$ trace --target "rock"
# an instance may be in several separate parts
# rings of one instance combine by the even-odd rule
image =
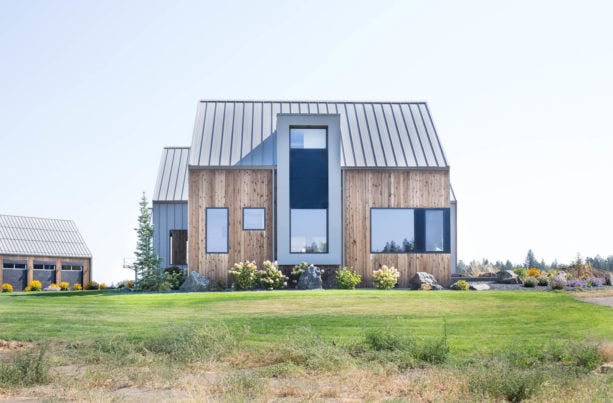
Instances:
[[[181,285],[180,290],[190,292],[203,291],[207,291],[209,288],[209,280],[198,272],[193,271],[189,273],[189,274],[183,284]]]
[[[59,291],[61,290],[60,287],[55,287],[49,286],[43,289],[45,291]]]
[[[490,286],[486,283],[469,283],[469,289],[472,290],[481,291],[490,289]]]
[[[409,282],[410,289],[417,290],[422,289],[422,284],[429,284],[431,287],[431,289],[442,290],[442,286],[440,286],[435,278],[432,274],[424,272],[416,272]]]
[[[318,290],[322,289],[322,283],[321,272],[320,268],[312,265],[310,265],[300,276],[298,281],[297,288],[303,290]]]
[[[519,278],[513,271],[509,270],[502,270],[496,273],[496,282],[502,284],[521,284],[521,280]]]

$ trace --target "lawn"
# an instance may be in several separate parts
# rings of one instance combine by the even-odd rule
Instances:
[[[129,340],[128,347],[157,336],[167,345],[170,335],[222,327],[230,334],[239,335],[240,347],[232,347],[216,358],[207,358],[210,366],[205,370],[195,369],[193,360],[174,370],[184,374],[174,376],[169,390],[185,387],[185,370],[192,376],[222,372],[222,380],[198,379],[222,395],[207,395],[210,399],[235,391],[239,399],[255,397],[268,399],[282,396],[295,381],[290,373],[281,376],[286,382],[283,387],[278,385],[278,375],[257,375],[267,387],[260,389],[248,382],[255,375],[242,379],[244,368],[291,364],[300,367],[299,375],[316,383],[321,381],[319,373],[331,371],[338,377],[342,371],[370,377],[383,371],[387,374],[389,367],[379,356],[376,370],[363,357],[354,362],[351,354],[368,333],[384,332],[401,337],[409,335],[419,342],[439,340],[446,331],[449,354],[445,365],[402,364],[393,370],[394,385],[406,382],[406,368],[429,368],[424,382],[432,383],[434,379],[455,379],[457,385],[452,394],[447,387],[430,384],[433,399],[468,399],[507,396],[498,392],[466,392],[468,387],[462,375],[465,364],[502,351],[537,351],[553,341],[610,344],[613,340],[613,309],[583,302],[564,292],[516,291],[469,292],[446,291],[428,292],[361,290],[327,290],[323,291],[282,291],[140,294],[111,291],[95,292],[18,293],[0,295],[0,339],[25,341],[51,346],[51,366],[59,368],[74,365],[80,353],[88,370],[77,374],[78,385],[90,384],[92,390],[107,390],[115,384],[101,385],[91,373],[92,365],[111,379],[127,364],[107,354],[120,352],[121,341]],[[324,349],[314,354],[343,357],[347,364],[306,363],[291,357],[291,351],[273,355],[279,346],[306,335],[316,336]],[[129,387],[162,387],[161,375],[150,368],[167,368],[166,364],[150,356],[131,360],[131,376],[140,375],[128,382]],[[379,400],[382,394],[369,394],[381,387],[372,387],[371,392],[353,393],[346,390],[347,380],[337,379],[345,389],[319,389],[311,395],[289,394],[300,399],[336,397]],[[91,349],[72,355],[71,349],[85,348],[92,341],[112,340],[108,347],[95,347],[102,356],[93,358]],[[598,397],[598,389],[610,387],[611,377],[599,379],[587,398]],[[401,388],[390,396],[405,395],[421,398]],[[53,398],[58,396],[40,386],[40,394]],[[157,347],[152,348],[144,348],[145,356]],[[173,355],[163,347],[160,354]],[[29,396],[23,392],[15,392],[17,397]],[[64,383],[64,389],[71,390],[71,383]],[[103,395],[89,395],[97,401]],[[389,355],[394,362],[399,353]],[[585,378],[573,376],[575,383]],[[340,372],[339,366],[351,366]],[[139,394],[137,400],[148,398]],[[591,377],[584,382],[595,382]]]
[[[306,327],[323,336],[343,342],[353,342],[370,329],[385,328],[409,333],[418,337],[441,336],[445,323],[451,351],[463,354],[521,344],[540,344],[553,338],[599,340],[613,335],[613,309],[581,302],[565,293],[514,291],[488,292],[424,292],[361,290],[350,291],[327,290],[323,291],[296,291],[146,294],[108,292],[85,292],[0,295],[0,338],[7,340],[40,341],[47,340],[75,341],[102,335],[128,334],[136,337],[160,333],[186,325],[193,326],[223,322],[230,328],[247,326],[250,330],[248,340],[274,343],[277,336],[291,334]]]

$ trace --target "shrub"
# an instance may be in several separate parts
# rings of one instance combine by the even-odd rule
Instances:
[[[577,279],[571,279],[567,281],[567,286],[570,287],[579,288],[583,288],[587,286],[587,282],[585,280]]]
[[[82,290],[82,285],[79,283],[74,283],[72,288],[74,291],[78,291]]]
[[[33,280],[29,283],[28,288],[29,286],[29,291],[41,291],[42,289],[42,283],[38,280]]]
[[[102,282],[104,283],[100,283],[99,285],[99,289],[102,290],[106,289],[107,287],[106,283]]]
[[[5,361],[0,361],[0,387],[5,386],[9,387],[24,386],[30,386],[49,382],[49,363],[45,356],[45,350],[42,348],[32,350],[24,351],[17,354],[13,359]]]
[[[279,289],[287,286],[287,280],[288,278],[279,271],[277,262],[271,262],[267,260],[263,262],[263,268],[257,272],[258,281],[261,286],[268,290]]]
[[[70,286],[69,282],[60,282],[59,287],[61,291],[65,291],[69,290]]]
[[[11,284],[6,283],[2,285],[2,293],[8,293],[13,292],[13,288]]]
[[[368,331],[365,335],[365,344],[371,349],[375,351],[388,351],[411,350],[415,348],[416,343],[414,338],[409,335],[394,334],[386,330],[377,329],[379,330]]]
[[[400,275],[399,271],[393,266],[389,267],[384,264],[379,270],[375,270],[373,273],[375,287],[378,289],[383,289],[385,290],[394,288],[396,286],[398,279]]]
[[[548,286],[549,284],[549,279],[545,276],[541,276],[537,277],[538,286]]]
[[[514,273],[521,279],[525,278],[527,275],[527,269],[525,268],[520,267],[513,270]]]
[[[337,271],[336,276],[336,281],[339,289],[355,289],[356,285],[358,285],[361,281],[361,275],[357,274],[352,268],[348,267],[343,267]]]
[[[526,277],[523,281],[524,288],[525,287],[533,288],[537,286],[538,282],[537,278],[533,277]]]
[[[257,267],[254,261],[251,262],[247,261],[237,263],[231,268],[229,272],[233,278],[233,283],[232,287],[237,290],[244,290],[253,289],[256,283],[257,279]]]
[[[530,277],[538,277],[541,275],[541,271],[539,269],[535,268],[529,268],[527,271],[527,276]]]
[[[467,291],[470,289],[470,286],[468,282],[464,280],[459,280],[456,284],[456,286],[458,290]]]
[[[23,291],[26,292],[31,292],[32,290],[32,289],[29,285],[25,287]]]
[[[294,277],[298,278],[302,275],[301,274],[305,272],[309,266],[310,265],[306,262],[301,262],[293,267],[292,269],[291,276]]]
[[[591,277],[586,280],[586,285],[589,287],[600,287],[604,285],[605,283],[605,278]]]
[[[550,281],[550,285],[552,289],[557,290],[563,290],[565,287],[567,283],[566,281],[562,279],[555,278]]]
[[[544,381],[544,376],[539,370],[529,369],[520,369],[503,362],[495,362],[492,364],[486,365],[469,374],[469,389],[474,393],[481,394],[490,399],[498,400],[502,398],[512,402],[518,402],[530,398],[541,386]]]
[[[175,266],[174,266],[163,269],[165,281],[170,284],[171,289],[178,290],[186,279],[186,270]]]
[[[217,279],[215,283],[215,289],[219,291],[222,291],[226,289],[227,287],[227,286],[226,282],[222,279]]]
[[[432,290],[432,284],[428,283],[422,283],[419,289],[419,290],[428,291]]]

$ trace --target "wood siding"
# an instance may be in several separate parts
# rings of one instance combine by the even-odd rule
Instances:
[[[415,272],[424,271],[433,274],[442,285],[449,285],[450,277],[450,254],[431,253],[413,254],[370,254],[370,207],[395,208],[449,208],[449,171],[445,170],[344,170],[344,222],[345,264],[357,270],[363,277],[362,286],[373,287],[372,273],[382,265],[395,266],[400,272],[399,287],[408,287],[408,282]]]
[[[236,262],[254,259],[259,267],[264,260],[272,260],[273,227],[272,223],[273,209],[273,178],[271,170],[238,169],[228,169],[208,170],[189,170],[189,203],[188,262],[190,271],[197,271],[213,281],[222,280],[229,284],[228,269]],[[227,254],[206,254],[206,208],[228,208],[228,222],[229,249]],[[242,226],[242,207],[262,207],[266,209],[266,226],[264,231],[243,231]]]

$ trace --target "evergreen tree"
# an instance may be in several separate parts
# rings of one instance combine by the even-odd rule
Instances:
[[[158,283],[157,278],[161,276],[159,268],[160,260],[153,250],[153,226],[151,222],[151,214],[149,209],[149,205],[144,192],[143,193],[139,206],[138,227],[134,229],[137,233],[137,243],[135,253],[136,260],[134,262],[135,280],[137,288],[151,289],[151,283]]]
[[[530,249],[527,254],[525,261],[525,267],[527,268],[531,268],[538,267],[538,262],[535,257],[533,251]]]

